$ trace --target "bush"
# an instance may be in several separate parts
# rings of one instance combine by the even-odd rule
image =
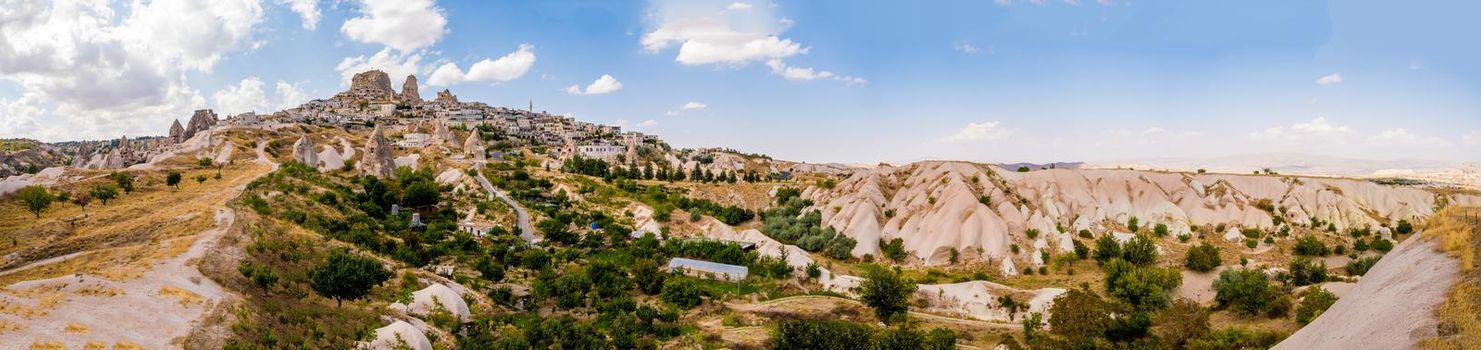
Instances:
[[[1159,223],[1154,226],[1154,232],[1157,237],[1166,237],[1169,233],[1169,228],[1165,224]]]
[[[1145,266],[1150,265],[1156,262],[1159,256],[1156,245],[1153,240],[1144,235],[1138,234],[1130,240],[1122,247],[1124,259],[1138,266]]]
[[[1402,234],[1408,234],[1413,232],[1413,226],[1409,221],[1402,219],[1397,222],[1395,229],[1395,233]]]
[[[1327,278],[1327,268],[1324,262],[1314,262],[1310,259],[1306,257],[1297,257],[1290,263],[1289,270],[1292,285],[1301,286],[1324,282]]]
[[[1235,312],[1246,315],[1258,315],[1269,309],[1269,305],[1275,298],[1275,290],[1271,284],[1268,277],[1260,271],[1247,269],[1225,270],[1213,284],[1216,294],[1215,300],[1219,308],[1232,308]]]
[[[1122,257],[1120,242],[1119,244],[1109,232],[1096,240],[1096,247],[1094,251],[1094,257],[1096,261],[1103,263],[1108,260]]]
[[[1266,316],[1273,319],[1286,317],[1294,306],[1294,298],[1286,294],[1280,294],[1271,302],[1266,312]]]
[[[1381,258],[1373,255],[1368,257],[1363,257],[1349,261],[1345,267],[1345,268],[1349,275],[1360,276],[1365,275]]]
[[[696,306],[702,302],[702,297],[705,293],[697,281],[692,278],[686,277],[670,277],[665,279],[660,295],[660,299],[675,306],[686,309]]]
[[[1119,259],[1112,259],[1101,266],[1106,275],[1106,287],[1109,294],[1122,300],[1139,310],[1154,310],[1166,307],[1171,300],[1171,290],[1182,284],[1181,275],[1178,271],[1171,269],[1143,266],[1137,266]]]
[[[1284,338],[1283,334],[1273,331],[1262,330],[1254,331],[1236,327],[1216,330],[1203,337],[1193,340],[1188,343],[1187,349],[1265,349],[1273,347]]]
[[[1318,239],[1309,235],[1299,238],[1294,248],[1294,254],[1306,256],[1326,256],[1329,252],[1328,247]]]
[[[897,263],[902,261],[908,256],[903,245],[903,238],[895,238],[886,242],[886,241],[881,240],[881,250],[884,256]]]
[[[1222,262],[1218,248],[1206,242],[1205,242],[1188,250],[1185,256],[1185,267],[1191,270],[1201,272],[1206,272],[1211,271],[1223,263]]]
[[[1337,297],[1333,294],[1319,287],[1312,287],[1302,293],[1302,299],[1296,311],[1297,322],[1302,325],[1306,325],[1319,316],[1337,301]]]
[[[1037,229],[1032,228],[1025,231],[1025,235],[1030,239],[1035,239],[1039,236],[1040,232],[1038,229]]]
[[[1372,244],[1372,248],[1377,251],[1385,253],[1390,252],[1393,248],[1393,242],[1389,240],[1380,238],[1375,240]]]
[[[838,320],[783,320],[777,324],[776,337],[774,347],[778,349],[866,349],[871,348],[870,340],[872,331],[868,325]]]

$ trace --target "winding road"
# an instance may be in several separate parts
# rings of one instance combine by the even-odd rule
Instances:
[[[540,239],[535,236],[530,221],[530,217],[527,210],[501,190],[496,189],[481,172],[475,171],[477,180],[484,189],[493,197],[497,198],[514,209],[517,217],[517,225],[520,231],[520,237],[532,245],[538,243]]]

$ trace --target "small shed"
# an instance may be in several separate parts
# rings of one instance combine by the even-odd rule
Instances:
[[[748,268],[744,266],[725,264],[707,261],[682,258],[673,258],[668,265],[669,272],[681,271],[689,275],[729,281],[737,281],[745,279],[748,275]]]

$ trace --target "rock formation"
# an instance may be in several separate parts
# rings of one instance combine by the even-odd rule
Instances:
[[[478,132],[476,131],[470,133],[468,137],[463,144],[463,151],[473,159],[480,161],[485,160],[485,145]]]
[[[445,121],[441,119],[434,120],[434,129],[432,133],[432,139],[433,143],[441,143],[446,142],[457,146],[454,136],[447,126]]]
[[[314,144],[310,138],[305,134],[298,139],[293,146],[293,156],[295,160],[310,167],[317,168],[319,166]]]
[[[456,105],[459,103],[456,96],[451,93],[449,89],[445,89],[437,93],[437,96],[435,102],[442,105]]]
[[[350,89],[335,96],[334,99],[355,101],[378,102],[391,102],[395,100],[396,95],[392,87],[389,77],[385,72],[378,70],[372,70],[355,74],[352,78]]]
[[[364,150],[362,159],[360,163],[362,174],[389,178],[394,175],[394,162],[389,142],[384,136],[381,127],[377,125],[370,136]]]
[[[1064,237],[1084,229],[1098,235],[1112,233],[1134,216],[1144,229],[1159,224],[1167,225],[1171,236],[1191,233],[1191,226],[1210,228],[1222,224],[1235,233],[1237,228],[1277,229],[1282,225],[1330,224],[1340,231],[1350,228],[1377,227],[1383,222],[1432,216],[1438,195],[1418,188],[1384,186],[1364,180],[1307,177],[1169,173],[1122,170],[1045,170],[1020,173],[984,164],[932,161],[858,171],[833,187],[808,187],[803,196],[814,201],[824,224],[858,241],[854,255],[879,254],[878,241],[901,238],[910,254],[928,264],[944,263],[953,250],[971,258],[1012,258],[1022,266],[1031,262],[1033,249],[1023,249],[1021,254],[1010,254],[1010,245],[1039,248],[1039,243],[1026,237],[1025,231],[1035,228],[1046,242],[1064,242]],[[1456,194],[1443,199],[1452,204],[1481,203],[1481,197]],[[1263,210],[1258,203],[1268,203],[1279,210]],[[1219,239],[1227,232],[1214,232],[1209,239]],[[1282,216],[1280,225],[1273,217]]]
[[[183,127],[179,122],[177,118],[176,120],[172,120],[172,124],[169,129],[169,136],[174,143],[178,143],[184,140],[184,133],[185,129]]]
[[[217,124],[218,119],[216,114],[211,109],[201,109],[194,112],[182,135],[182,140],[186,140],[192,138],[198,133],[209,129]]]
[[[408,75],[404,84],[400,97],[402,102],[406,104],[413,105],[422,103],[423,101],[419,94],[417,78],[413,75]]]

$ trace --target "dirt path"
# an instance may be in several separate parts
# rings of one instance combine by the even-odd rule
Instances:
[[[1370,269],[1368,273],[1328,310],[1315,320],[1276,346],[1275,349],[1413,349],[1419,340],[1435,336],[1438,330],[1433,308],[1444,301],[1449,290],[1459,277],[1459,265],[1456,260],[1435,250],[1435,245],[1416,234],[1402,243]]]
[[[120,282],[85,274],[81,274],[16,283],[5,288],[19,293],[5,298],[4,302],[32,306],[52,306],[43,314],[13,321],[26,326],[0,338],[0,348],[7,349],[25,348],[37,343],[62,345],[68,348],[82,348],[89,344],[132,344],[152,349],[179,348],[178,339],[186,335],[201,316],[224,297],[225,290],[218,284],[201,274],[194,264],[235,221],[235,214],[230,209],[218,208],[215,213],[216,226],[189,238],[195,239],[183,254],[158,262],[152,269],[136,279]]]
[[[832,296],[818,295],[799,295],[752,303],[725,303],[726,306],[737,311],[754,312],[789,303],[801,302],[815,306],[828,302],[838,302],[854,304],[860,304],[857,300]],[[1002,329],[1021,330],[1022,326],[1016,323],[999,323],[959,318],[915,311],[909,311],[909,316],[930,321],[960,325],[969,327]]]

